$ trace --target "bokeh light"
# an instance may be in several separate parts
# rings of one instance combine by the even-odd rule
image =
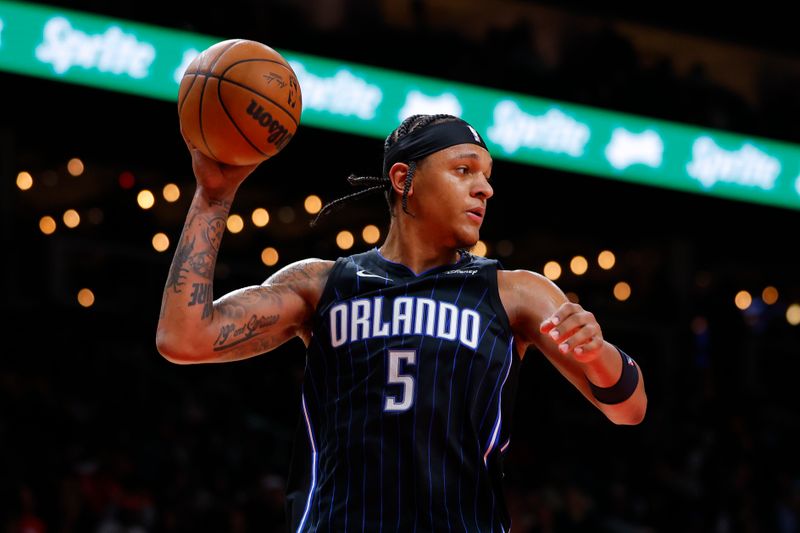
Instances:
[[[339,248],[345,250],[349,249],[353,246],[354,242],[354,238],[352,233],[346,230],[338,232],[336,239],[336,243]]]
[[[138,193],[137,198],[137,203],[141,208],[146,210],[152,208],[155,202],[155,197],[151,191],[146,189],[144,189]]]
[[[599,266],[604,270],[609,270],[614,267],[616,260],[614,253],[608,250],[604,250],[599,253],[597,261]]]
[[[267,210],[263,208],[256,208],[251,215],[251,219],[253,223],[256,227],[264,227],[268,224],[270,220],[270,216]]]
[[[241,216],[237,214],[231,214],[227,220],[227,228],[231,233],[236,234],[242,231],[244,227],[244,222]]]
[[[19,189],[25,191],[30,189],[33,185],[33,179],[30,173],[23,171],[18,173],[16,180],[16,184]]]
[[[276,249],[272,247],[267,247],[262,251],[261,255],[261,259],[263,263],[267,266],[271,266],[276,265],[279,259],[279,255]]]
[[[320,197],[313,195],[309,195],[304,202],[304,207],[306,211],[310,214],[316,214],[321,210],[322,204]]]
[[[629,299],[631,295],[631,286],[626,282],[622,281],[617,283],[614,287],[613,292],[615,298],[620,301],[625,301]]]
[[[771,305],[776,303],[778,299],[779,295],[778,291],[774,286],[768,286],[763,289],[762,294],[762,299],[766,304]]]
[[[380,238],[380,231],[378,227],[370,224],[365,227],[362,231],[362,237],[365,242],[369,244],[373,244],[377,242]]]
[[[54,218],[50,216],[44,216],[40,218],[39,225],[40,230],[45,234],[49,235],[55,232],[57,226],[56,222]]]
[[[80,215],[76,210],[72,209],[68,209],[63,215],[62,219],[65,225],[69,228],[73,228],[77,227],[80,223]]]
[[[751,306],[752,302],[752,298],[751,294],[747,291],[741,289],[736,295],[734,299],[735,304],[737,308],[741,310],[745,310]]]
[[[167,235],[163,233],[159,232],[153,236],[152,241],[152,245],[155,250],[159,252],[165,252],[169,247],[169,239]]]
[[[554,281],[560,278],[562,271],[562,269],[558,262],[554,261],[549,261],[551,262],[546,263],[543,270],[543,274],[549,279]]]
[[[579,275],[583,275],[588,269],[588,261],[582,256],[575,256],[570,262],[570,269],[574,274]]]
[[[73,158],[69,160],[67,165],[67,169],[70,175],[75,176],[80,176],[85,170],[83,162],[78,158]]]
[[[79,304],[83,307],[87,308],[93,305],[95,301],[95,297],[93,291],[87,288],[81,288],[77,295],[77,300]]]
[[[166,201],[171,203],[177,201],[180,197],[180,189],[176,184],[172,183],[167,183],[164,187],[162,191],[162,195]]]

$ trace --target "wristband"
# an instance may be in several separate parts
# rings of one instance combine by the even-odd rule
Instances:
[[[636,389],[639,381],[639,373],[635,361],[616,346],[615,347],[622,358],[622,372],[620,377],[616,384],[606,388],[598,387],[587,379],[593,395],[600,403],[611,405],[620,404],[632,396]]]

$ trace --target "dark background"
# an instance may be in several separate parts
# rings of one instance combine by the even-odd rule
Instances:
[[[175,104],[1,73],[4,106],[0,118],[0,170],[2,174],[2,308],[5,324],[0,361],[0,525],[5,531],[200,532],[283,531],[283,489],[298,410],[304,351],[298,339],[267,355],[238,363],[191,367],[170,365],[156,353],[154,339],[161,292],[194,186],[189,159],[179,135]],[[799,412],[796,397],[800,330],[785,321],[786,306],[800,300],[796,234],[800,212],[686,194],[498,161],[493,172],[495,191],[481,237],[506,267],[540,271],[546,262],[614,250],[618,265],[609,273],[592,265],[584,277],[566,273],[556,282],[598,316],[606,337],[637,357],[645,375],[650,407],[645,421],[637,427],[615,427],[593,408],[534,350],[523,363],[506,478],[515,531],[707,532],[791,532],[800,530]],[[73,1],[52,4],[212,35],[256,39],[272,46],[800,144],[800,51],[792,16],[769,3],[704,12],[697,6],[651,5],[621,8],[584,2],[339,1],[186,3]],[[348,192],[344,179],[349,173],[372,174],[379,170],[383,141],[302,127],[283,153],[261,166],[242,187],[232,210],[244,215],[262,205],[274,216],[267,228],[224,237],[214,294],[261,282],[274,271],[258,259],[264,246],[278,248],[281,265],[307,257],[336,258],[335,233],[377,223],[384,235],[389,217],[380,197],[352,204],[312,230],[301,203],[309,193],[329,200]],[[143,211],[135,205],[136,191],[146,187],[158,192],[167,181],[181,185],[181,200]],[[69,207],[82,213],[82,225],[47,237],[38,230],[38,219],[47,213],[57,218]],[[610,291],[620,279],[632,284],[632,299],[618,303]],[[13,186],[19,170],[31,171],[37,185],[25,193]],[[159,255],[149,243],[158,230],[170,236],[171,250]],[[732,300],[742,288],[754,294],[754,306],[741,313]],[[76,293],[90,286],[98,300],[90,309],[77,305]],[[758,298],[767,284],[781,291],[777,304],[767,306]],[[82,177],[69,176],[65,162],[79,156],[87,167]],[[126,170],[136,177],[134,189],[121,189],[117,178]],[[283,223],[274,213],[292,207],[295,220]],[[514,250],[502,256],[495,252],[500,241],[510,241]],[[657,47],[645,38],[663,34],[667,46]],[[103,214],[99,224],[87,221],[92,208]],[[370,247],[358,238],[354,252]]]

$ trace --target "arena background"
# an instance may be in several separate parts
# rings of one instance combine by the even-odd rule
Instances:
[[[175,104],[1,72],[0,167],[2,174],[2,309],[5,323],[0,364],[0,524],[8,532],[206,532],[284,531],[283,490],[298,411],[304,349],[298,339],[267,355],[234,364],[180,367],[161,359],[153,344],[160,297],[174,247],[156,253],[150,239],[161,230],[175,243],[194,187],[189,158],[179,134]],[[559,261],[565,270],[557,283],[598,316],[608,338],[636,356],[646,376],[650,410],[641,426],[617,427],[605,420],[534,350],[524,361],[505,481],[517,532],[791,532],[800,529],[800,473],[797,456],[800,416],[796,394],[800,330],[786,318],[790,304],[800,302],[798,243],[800,212],[636,185],[497,160],[494,169],[495,191],[481,238],[506,267],[541,271],[547,261]],[[253,2],[234,0],[204,7],[197,3],[99,2],[80,0],[50,4],[215,36],[257,39],[274,47],[800,144],[800,50],[789,14],[768,4],[706,12],[664,4],[622,9],[577,2],[486,1],[472,5],[454,0]],[[281,265],[310,256],[336,258],[336,233],[346,228],[357,236],[353,252],[370,248],[360,237],[361,227],[375,223],[384,235],[389,217],[380,197],[352,204],[312,230],[302,202],[311,193],[327,201],[347,192],[346,175],[379,172],[382,141],[302,126],[285,151],[259,168],[242,187],[232,211],[245,214],[262,205],[274,216],[267,227],[224,236],[214,294],[261,282]],[[180,186],[181,199],[144,211],[135,203],[138,189],[160,190],[168,181]],[[69,207],[83,214],[80,226],[45,235],[38,228],[43,214],[59,217]],[[588,273],[577,277],[565,267],[575,254],[590,259]],[[608,272],[593,261],[604,248],[615,252],[618,264]],[[611,293],[618,280],[631,284],[631,298],[619,302]],[[279,251],[279,264],[268,268],[259,257],[267,245]],[[35,187],[23,192],[14,184],[20,171],[31,172]],[[753,294],[753,304],[741,311],[733,302],[740,289]],[[96,301],[88,308],[77,303],[80,288],[91,288]],[[86,169],[77,177],[67,173],[67,161],[78,156]],[[761,292],[769,285],[779,290],[776,303],[764,303]],[[135,177],[132,189],[119,186],[124,172]],[[665,35],[667,46],[655,47],[652,35]]]

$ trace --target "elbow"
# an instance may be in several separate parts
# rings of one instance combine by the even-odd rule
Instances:
[[[159,329],[156,336],[156,346],[157,350],[162,357],[171,363],[181,365],[192,364],[202,362],[202,358],[200,352],[192,349],[189,343],[182,342],[163,330]]]
[[[636,401],[630,401],[625,405],[616,410],[612,413],[607,413],[607,415],[614,424],[621,425],[638,425],[644,420],[647,408],[647,397],[643,392],[641,398]]]
[[[638,425],[644,420],[645,414],[645,409],[640,409],[626,414],[625,416],[620,416],[613,419],[612,418],[612,422],[617,425],[622,425],[631,426]]]

